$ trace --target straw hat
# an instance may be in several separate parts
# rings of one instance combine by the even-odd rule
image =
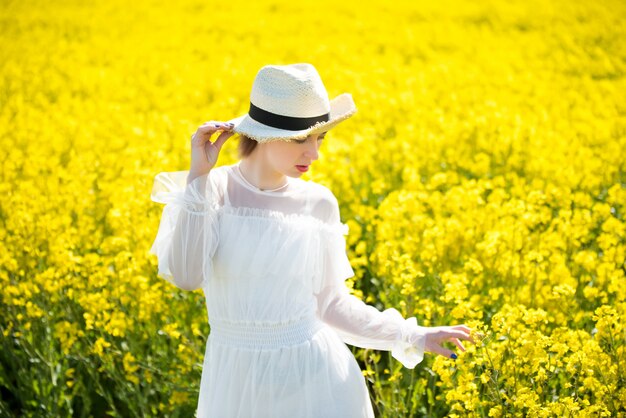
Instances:
[[[357,110],[350,93],[343,93],[330,100],[324,85],[315,67],[307,62],[287,65],[266,65],[259,70],[254,81],[250,96],[250,108],[247,114],[228,121],[234,124],[233,131],[244,135],[261,143],[279,140],[291,140],[326,131],[353,115]]]

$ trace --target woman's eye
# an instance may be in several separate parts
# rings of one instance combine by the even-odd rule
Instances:
[[[306,143],[307,139],[302,139],[304,140],[295,140],[293,141],[299,144],[303,144]],[[318,137],[317,140],[320,141],[324,139],[324,136],[320,137]]]

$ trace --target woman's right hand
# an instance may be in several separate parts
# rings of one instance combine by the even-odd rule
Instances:
[[[216,165],[219,153],[223,145],[228,138],[234,135],[233,125],[223,122],[209,121],[200,126],[196,132],[191,136],[191,164],[189,172],[190,176],[195,177],[206,174]],[[222,131],[213,143],[211,141],[211,136],[218,131]]]

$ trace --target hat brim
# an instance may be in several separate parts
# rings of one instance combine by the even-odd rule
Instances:
[[[229,122],[234,124],[233,131],[246,136],[261,143],[279,140],[287,140],[305,138],[310,135],[326,131],[355,114],[357,110],[352,97],[350,93],[344,93],[339,95],[330,101],[330,105],[329,120],[325,122],[319,122],[307,129],[297,131],[285,130],[265,125],[252,119],[248,114],[229,120]]]

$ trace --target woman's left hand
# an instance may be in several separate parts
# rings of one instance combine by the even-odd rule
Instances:
[[[433,353],[456,359],[457,355],[450,349],[443,347],[443,342],[452,342],[462,351],[466,350],[460,340],[467,340],[473,343],[475,342],[470,335],[471,329],[464,325],[456,325],[454,326],[420,327],[420,331],[425,337],[424,350]]]

